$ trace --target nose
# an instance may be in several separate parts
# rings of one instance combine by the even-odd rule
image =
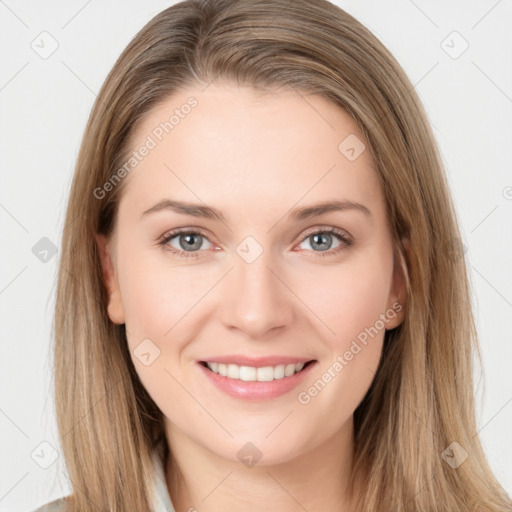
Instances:
[[[251,264],[234,254],[234,267],[223,284],[221,303],[221,320],[228,329],[238,329],[251,338],[262,338],[271,331],[275,331],[288,325],[292,322],[294,317],[293,294],[287,286],[286,281],[272,263],[270,251],[265,251]]]

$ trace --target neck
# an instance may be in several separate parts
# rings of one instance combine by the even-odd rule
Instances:
[[[350,419],[334,437],[311,449],[303,452],[289,461],[273,465],[255,465],[251,467],[226,459],[198,444],[172,425],[166,425],[166,433],[170,448],[170,455],[166,469],[167,486],[176,512],[202,511],[207,512],[222,510],[227,512],[243,510],[247,512],[261,511],[264,506],[284,512],[295,512],[303,510],[322,510],[351,512],[355,510],[347,494],[353,450],[353,423]]]

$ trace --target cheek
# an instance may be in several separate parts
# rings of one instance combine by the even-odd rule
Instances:
[[[163,255],[153,252],[153,254],[131,254],[119,262],[119,274],[123,304],[125,312],[127,331],[135,335],[158,339],[167,339],[170,331],[190,312],[198,301],[210,288],[216,277],[210,270],[211,279],[202,272],[198,271],[198,267],[184,265],[178,262],[170,255]]]
[[[392,251],[378,250],[372,255],[368,254],[346,266],[341,265],[338,271],[329,276],[333,280],[323,279],[323,293],[318,292],[310,297],[314,308],[333,332],[323,330],[328,333],[322,337],[329,355],[299,392],[298,401],[307,413],[320,416],[325,429],[333,432],[352,415],[370,387],[378,367],[381,355],[385,331],[382,316],[386,314],[392,275]]]
[[[318,410],[330,410],[333,414],[324,420],[337,425],[348,412],[352,412],[362,400],[372,381],[380,360],[385,331],[384,317],[389,316],[388,301],[392,275],[392,255],[382,251],[373,258],[367,254],[361,259],[339,267],[336,271],[317,272],[314,280],[315,286],[304,286],[301,292],[305,302],[318,318],[314,321],[318,326],[317,330],[323,343],[322,352],[324,356],[314,374],[302,389],[303,395],[298,397],[299,404],[306,405],[314,402],[314,408]],[[336,408],[332,408],[332,403],[336,403]]]
[[[132,252],[124,252],[125,258],[119,258],[119,278],[126,322],[126,332],[129,352],[137,373],[147,391],[166,414],[172,416],[174,407],[180,402],[182,407],[187,407],[189,398],[178,383],[182,381],[182,373],[184,369],[179,366],[189,343],[201,330],[201,319],[210,300],[205,296],[220,278],[213,268],[201,272],[197,266],[186,266],[175,261],[170,255],[164,258],[156,255],[139,254]]]
[[[357,336],[376,325],[378,329],[382,330],[382,321],[379,321],[380,316],[385,313],[388,302],[391,282],[392,260],[382,256],[377,257],[365,256],[353,261],[349,264],[317,270],[314,279],[303,280],[297,295],[301,297],[317,318],[319,329],[324,334],[322,337],[332,350],[344,351]]]
[[[125,310],[127,339],[129,352],[136,371],[144,387],[155,402],[167,417],[177,418],[186,411],[192,416],[197,412],[191,403],[190,398],[179,383],[183,381],[182,370],[178,365],[182,353],[188,342],[191,332],[188,314],[192,313],[194,304],[204,293],[201,286],[191,285],[194,280],[191,272],[184,272],[179,268],[152,264],[147,260],[138,262],[136,257],[126,262],[124,287],[121,291]]]

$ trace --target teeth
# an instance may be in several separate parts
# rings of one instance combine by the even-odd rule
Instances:
[[[284,373],[286,377],[293,375],[295,372],[296,365],[294,364],[289,364],[285,366],[285,371]]]
[[[256,381],[257,375],[257,369],[253,367],[242,366],[239,370],[239,379],[245,381]]]
[[[213,363],[207,362],[208,368],[213,372],[232,379],[237,379],[249,382],[252,381],[267,382],[290,376],[302,370],[305,363],[260,367],[239,366],[234,364]]]
[[[236,365],[232,364],[229,364],[227,367],[227,377],[234,379],[239,379],[239,373],[240,367]]]

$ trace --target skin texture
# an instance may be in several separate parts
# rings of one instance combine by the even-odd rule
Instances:
[[[299,403],[298,393],[307,389],[347,351],[360,333],[371,326],[397,302],[404,305],[405,284],[394,258],[385,200],[368,146],[358,126],[345,111],[321,97],[284,89],[267,95],[227,83],[185,89],[151,111],[137,128],[130,143],[137,149],[154,129],[193,95],[199,103],[128,175],[112,238],[97,237],[110,299],[107,312],[114,323],[125,323],[131,357],[143,384],[166,417],[166,434],[173,455],[165,473],[176,512],[194,507],[201,511],[261,510],[263,503],[281,511],[318,510],[353,510],[346,500],[345,487],[352,458],[353,413],[370,386],[380,359],[385,330],[394,328],[403,321],[403,311],[385,316],[386,324],[354,356],[308,404]],[[197,361],[230,353],[254,356],[284,355],[318,360],[299,388],[271,400],[251,401],[230,397],[214,387],[198,368]],[[227,223],[165,211],[141,215],[164,198],[214,206],[223,212]],[[179,257],[158,243],[162,237],[175,228],[200,228],[206,237],[199,239],[193,257]],[[286,220],[289,210],[329,200],[348,200],[366,205],[372,216],[357,210],[335,211],[304,220]],[[354,134],[367,148],[352,162],[337,147],[349,134]],[[237,252],[237,247],[250,235],[264,251],[250,265]],[[354,242],[349,247],[333,234],[324,247],[307,232],[336,227]],[[160,350],[160,355],[147,367],[133,353],[145,338]],[[236,457],[239,450],[249,441],[263,454],[257,464],[248,468]],[[166,244],[186,252],[179,235]]]

